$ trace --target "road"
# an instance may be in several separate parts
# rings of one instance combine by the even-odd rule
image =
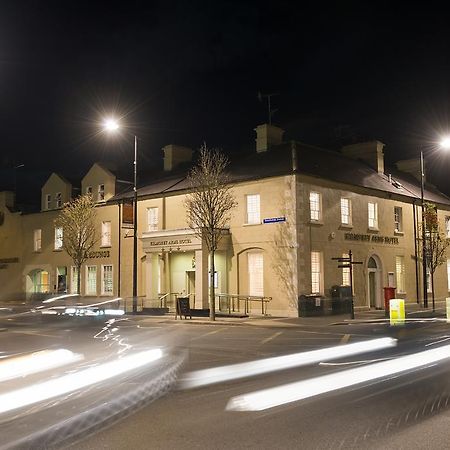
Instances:
[[[418,322],[401,327],[391,327],[383,323],[296,326],[283,322],[269,326],[217,324],[213,325],[138,318],[126,320],[126,330],[138,328],[146,341],[187,356],[182,370],[178,374],[178,383],[170,393],[144,406],[106,428],[98,428],[66,446],[71,449],[156,449],[303,448],[307,449],[342,448],[447,448],[450,395],[450,350],[445,346],[450,343],[449,326],[441,322]],[[351,370],[368,367],[374,374],[380,364],[433,349],[441,349],[444,353],[438,362],[429,362],[407,371],[402,371],[338,389],[333,386],[325,393],[261,410],[237,410],[230,408],[234,401],[257,391],[266,390],[263,397],[269,397],[272,388],[315,379],[313,387],[325,385],[326,377],[344,373],[344,381],[350,378]],[[276,359],[264,362],[266,373],[228,380],[197,388],[186,388],[186,380],[199,371],[285,355],[302,354],[331,347],[346,348],[350,345],[385,337],[396,339],[396,346],[336,359],[329,359],[276,371]],[[1,347],[13,351],[32,342],[35,348],[52,345],[68,332],[71,341],[84,348],[100,323],[88,320],[81,327],[44,321],[31,327],[30,323],[11,325],[0,336]],[[109,385],[111,392],[134,388],[128,381],[123,386],[117,381]],[[155,372],[140,375],[140,379],[156,377]]]

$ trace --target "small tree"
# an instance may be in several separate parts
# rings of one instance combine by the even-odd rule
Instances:
[[[88,253],[98,241],[95,204],[90,194],[86,194],[64,204],[62,211],[55,220],[55,226],[63,229],[63,238],[62,247],[72,259],[74,264],[77,269],[77,293],[80,293],[80,284],[81,266],[88,258]]]
[[[209,289],[210,319],[215,321],[215,297],[214,284],[215,264],[214,257],[224,229],[228,224],[231,217],[231,211],[236,204],[229,182],[229,178],[225,170],[228,164],[228,159],[217,149],[208,149],[204,143],[200,150],[199,160],[196,166],[192,168],[187,178],[190,188],[190,192],[187,196],[185,202],[188,223],[195,233],[207,247],[210,259],[210,284]]]

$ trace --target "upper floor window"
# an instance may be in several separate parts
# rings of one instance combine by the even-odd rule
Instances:
[[[450,216],[446,216],[445,219],[446,238],[450,238]]]
[[[402,293],[406,292],[405,291],[405,267],[404,256],[396,256],[396,276],[397,292]]]
[[[350,286],[350,268],[346,267],[345,267],[343,268],[342,269],[342,285],[345,286]],[[345,253],[342,256],[343,259],[347,259],[349,258],[349,254]]]
[[[51,194],[46,194],[45,199],[45,207],[47,210],[51,209]]]
[[[55,237],[54,248],[55,250],[59,250],[62,249],[63,245],[63,228],[61,227],[56,227],[55,230]]]
[[[158,229],[158,208],[156,207],[149,207],[151,208],[147,208],[147,215],[148,231],[157,231]]]
[[[378,229],[378,217],[377,204],[369,201],[368,206],[368,227],[371,229]]]
[[[246,196],[247,208],[247,219],[246,224],[261,224],[260,213],[260,194],[254,194]]]
[[[98,201],[104,201],[105,199],[105,188],[104,184],[99,184],[98,187]]]
[[[404,232],[403,231],[403,227],[402,212],[402,208],[400,207],[394,207],[394,231],[398,233]]]
[[[35,229],[34,232],[34,251],[41,251],[41,229]]]
[[[350,199],[346,198],[341,198],[341,224],[346,225],[351,225],[351,206]]]
[[[111,246],[111,222],[109,221],[104,221],[102,222],[101,241],[101,246]]]
[[[320,194],[317,192],[310,192],[310,219],[313,221],[317,221],[321,220],[321,201]]]
[[[92,195],[92,186],[87,186],[86,189],[86,194],[88,195]]]
[[[62,206],[62,196],[61,192],[57,192],[55,196],[55,202],[56,208],[61,208]]]

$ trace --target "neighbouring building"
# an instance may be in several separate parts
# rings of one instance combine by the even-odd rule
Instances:
[[[383,145],[379,140],[345,146],[340,152],[330,151],[296,142],[283,142],[283,129],[264,123],[256,128],[256,146],[252,153],[233,160],[229,167],[237,204],[216,256],[215,293],[253,298],[251,313],[261,312],[261,299],[269,300],[267,311],[271,315],[297,316],[297,299],[300,294],[321,294],[329,297],[332,286],[349,284],[349,269],[341,269],[333,258],[345,257],[351,249],[355,261],[362,262],[354,270],[355,308],[383,308],[383,287],[396,287],[397,297],[413,303],[422,298],[421,264],[418,255],[418,225],[421,221],[419,161],[400,161],[394,169],[385,167]],[[188,187],[185,178],[194,154],[189,148],[169,144],[164,149],[163,169],[155,181],[138,189],[138,295],[143,303],[160,304],[179,295],[190,296],[192,308],[208,309],[208,254],[204,245],[187,226],[184,202]],[[62,249],[64,230],[55,229],[54,220],[65,202],[78,192],[77,187],[58,174],[52,174],[42,189],[41,212],[26,214],[15,209],[13,193],[0,192],[0,294],[2,298],[27,297],[44,292],[76,292],[76,274],[70,259]],[[82,268],[81,294],[101,298],[132,297],[133,232],[132,191],[128,184],[121,182],[107,165],[96,162],[81,181],[79,191],[92,194],[97,204],[97,217],[100,240]],[[427,184],[425,200],[435,204],[442,229],[450,236],[450,199]],[[447,263],[437,269],[434,280],[436,298],[443,299],[450,293],[450,254]]]

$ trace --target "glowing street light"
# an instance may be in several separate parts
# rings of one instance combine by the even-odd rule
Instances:
[[[450,137],[448,136],[446,137],[444,137],[440,143],[441,148],[448,150],[450,149]]]
[[[133,237],[133,280],[132,284],[133,294],[133,313],[137,313],[137,137],[135,134],[134,139],[134,179],[133,188],[134,192],[133,205],[134,212],[133,229],[134,232]],[[104,130],[109,132],[113,132],[117,131],[120,127],[118,121],[112,118],[108,118],[103,122],[103,126]]]

